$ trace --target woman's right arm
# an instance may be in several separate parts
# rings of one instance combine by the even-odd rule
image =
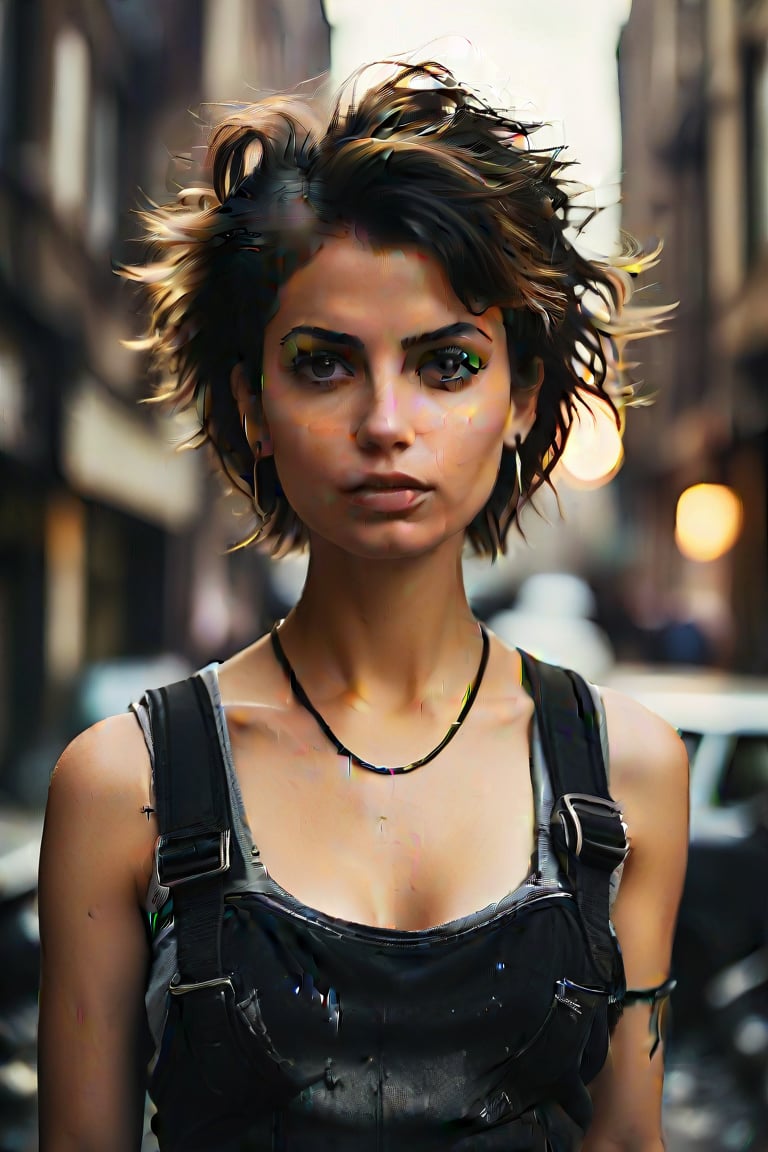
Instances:
[[[148,801],[149,760],[136,719],[127,714],[100,723],[76,738],[64,752],[54,772],[49,789],[41,851],[39,882],[41,970],[38,1065],[40,1152],[137,1152],[141,1145],[146,1062],[151,1054],[143,1000],[150,957],[140,903],[155,834],[140,810]]]

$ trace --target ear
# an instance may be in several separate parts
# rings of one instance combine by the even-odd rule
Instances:
[[[541,357],[533,357],[523,373],[517,369],[511,388],[509,413],[504,432],[504,445],[512,450],[527,437],[536,419],[538,399],[544,376],[543,361]]]
[[[253,392],[247,367],[241,360],[233,368],[230,375],[230,388],[238,410],[241,423],[255,458],[261,458],[274,454],[270,430],[257,395]]]

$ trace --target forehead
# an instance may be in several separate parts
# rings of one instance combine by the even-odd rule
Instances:
[[[380,335],[400,339],[413,332],[434,330],[458,321],[475,322],[476,318],[455,294],[442,265],[434,256],[416,247],[375,248],[352,235],[327,238],[312,259],[286,282],[280,290],[279,307],[268,328],[281,334],[294,325],[313,324],[354,334],[367,343]],[[489,309],[485,315],[489,321],[498,309]]]

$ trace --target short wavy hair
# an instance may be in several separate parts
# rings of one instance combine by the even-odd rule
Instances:
[[[633,395],[622,352],[627,340],[656,330],[663,308],[629,309],[633,275],[656,259],[626,237],[621,255],[609,260],[586,259],[569,239],[590,217],[574,203],[583,188],[567,179],[559,149],[534,149],[530,139],[538,125],[524,124],[492,106],[439,63],[392,64],[392,76],[348,100],[343,87],[328,118],[321,116],[318,98],[275,94],[248,106],[237,106],[211,130],[202,181],[182,189],[174,202],[141,212],[147,251],[144,263],[115,269],[141,286],[149,306],[148,335],[133,346],[149,349],[159,380],[154,398],[177,409],[196,408],[201,428],[193,443],[209,443],[234,487],[252,496],[254,459],[229,385],[233,366],[244,360],[254,393],[260,393],[264,329],[278,307],[279,288],[317,250],[322,229],[355,228],[375,247],[416,246],[439,260],[457,297],[474,315],[498,305],[504,319],[514,389],[540,358],[544,369],[533,428],[520,447],[520,482],[512,450],[503,449],[496,484],[484,508],[465,529],[474,552],[495,557],[505,550],[506,535],[521,502],[546,483],[563,451],[578,405],[597,397],[609,401],[619,422],[618,406]],[[288,503],[275,474],[270,482],[278,497],[270,514],[242,543],[260,543],[275,556],[305,547],[308,531]],[[276,468],[271,457],[259,467]]]

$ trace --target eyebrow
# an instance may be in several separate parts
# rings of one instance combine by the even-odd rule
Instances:
[[[305,335],[317,338],[331,344],[350,346],[360,350],[364,348],[363,342],[357,337],[341,332],[326,329],[319,327],[300,325],[291,329],[280,341],[281,346],[285,345],[291,338],[297,335]]]
[[[461,322],[430,332],[426,332],[415,336],[404,338],[401,343],[404,350],[416,345],[458,336],[470,336],[477,333],[483,336],[488,342],[492,342],[490,336],[474,324]]]
[[[407,337],[400,342],[404,350],[420,344],[433,342],[452,337],[480,335],[490,342],[492,337],[474,324],[459,322],[433,331]],[[351,334],[329,330],[319,327],[300,325],[290,330],[280,341],[282,347],[292,336],[305,335],[317,338],[331,344],[347,346],[360,350],[364,349],[363,341]]]

